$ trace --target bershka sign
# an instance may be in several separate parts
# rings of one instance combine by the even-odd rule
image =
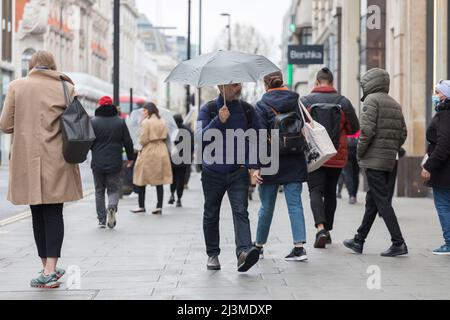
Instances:
[[[299,65],[303,65],[324,64],[324,47],[319,45],[310,46],[306,45],[298,45],[294,46],[288,46],[288,64]]]

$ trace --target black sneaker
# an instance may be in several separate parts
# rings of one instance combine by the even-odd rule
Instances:
[[[353,251],[353,252],[357,254],[361,254],[363,253],[363,249],[364,245],[355,241],[356,240],[352,239],[350,240],[346,240],[343,242],[344,246]]]
[[[382,253],[381,256],[384,257],[397,257],[401,256],[408,255],[408,249],[406,244],[405,243],[400,246],[396,246],[394,245],[390,247],[387,251]]]
[[[285,260],[291,262],[303,262],[308,260],[307,254],[305,249],[303,248],[299,248],[295,247],[288,256],[285,257]]]
[[[314,246],[314,248],[319,249],[326,249],[326,247],[328,239],[327,231],[325,230],[321,230],[323,231],[318,232],[316,236],[316,240]]]
[[[253,247],[249,251],[241,253],[238,259],[238,272],[246,272],[252,268],[259,260],[259,251],[258,249]]]
[[[213,256],[215,257],[209,257],[207,263],[207,270],[212,271],[217,271],[221,270],[221,267],[219,259],[217,256]]]
[[[173,194],[172,194],[168,203],[170,205],[174,205],[175,203],[175,198]]]
[[[328,230],[327,233],[327,240],[326,244],[328,245],[332,245],[333,241],[332,240],[331,234]]]
[[[262,260],[264,259],[264,248],[262,247],[257,246],[255,242],[254,246],[259,252],[259,259]]]
[[[178,200],[176,204],[177,209],[178,208],[182,208],[182,204],[181,200]]]
[[[106,222],[104,222],[100,221],[98,225],[99,229],[106,229]]]
[[[111,208],[109,210],[108,208],[107,219],[107,224],[108,228],[113,229],[115,228],[117,224],[116,215],[117,211],[115,209]]]

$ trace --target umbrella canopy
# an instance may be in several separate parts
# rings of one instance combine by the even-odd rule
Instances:
[[[212,53],[203,55],[181,63],[173,70],[166,80],[166,82],[173,82],[191,85],[197,87],[208,87],[220,85],[225,85],[238,83],[257,82],[265,76],[281,70],[266,57],[259,55],[255,55],[232,51],[219,51]]]

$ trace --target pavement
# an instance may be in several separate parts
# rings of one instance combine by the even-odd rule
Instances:
[[[199,176],[195,173],[184,199],[184,208],[165,207],[163,216],[135,215],[128,212],[137,206],[137,199],[126,198],[121,202],[117,228],[113,230],[98,230],[93,195],[67,206],[65,210],[66,235],[61,265],[72,270],[63,280],[62,288],[52,291],[34,290],[29,287],[29,280],[36,276],[41,267],[37,255],[33,237],[31,222],[29,218],[0,227],[0,299],[67,300],[181,300],[308,300],[312,299],[389,300],[409,299],[413,300],[446,299],[450,298],[450,257],[435,257],[431,251],[442,244],[441,231],[432,201],[428,199],[395,199],[395,205],[410,251],[409,257],[393,259],[380,257],[380,253],[390,246],[389,235],[383,222],[378,219],[367,242],[365,255],[353,255],[341,245],[342,241],[353,236],[362,218],[364,205],[349,206],[346,199],[340,200],[336,220],[336,229],[333,233],[334,244],[327,250],[312,249],[314,238],[313,219],[305,189],[303,195],[309,242],[307,246],[309,261],[305,263],[290,263],[283,260],[292,247],[287,208],[281,194],[277,206],[269,244],[266,248],[266,258],[246,274],[239,274],[236,269],[235,247],[231,211],[228,201],[224,202],[221,223],[222,251],[222,271],[212,272],[206,270],[206,259],[202,228],[202,213],[203,199]],[[258,200],[250,203],[252,231],[256,230]],[[156,203],[156,190],[148,188],[147,208]],[[78,285],[71,286],[73,278]]]

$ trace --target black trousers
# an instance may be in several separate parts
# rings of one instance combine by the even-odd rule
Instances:
[[[376,170],[368,169],[366,171],[369,187],[366,199],[366,209],[363,221],[361,226],[358,230],[355,240],[361,243],[365,242],[376,218],[378,213],[383,219],[391,235],[391,239],[394,245],[399,246],[405,243],[395,212],[392,206],[392,201],[394,193],[397,174],[397,166],[393,172],[385,172]]]
[[[60,258],[64,235],[63,204],[50,204],[46,205],[38,205],[30,206],[32,214],[32,218],[34,235],[39,257],[43,259],[52,258]]]
[[[174,181],[172,185],[171,186],[171,193],[173,196],[176,190],[178,199],[180,201],[183,195],[185,186],[188,167],[186,166],[172,166],[172,169]]]
[[[326,230],[329,231],[333,230],[335,214],[337,206],[336,190],[338,182],[342,169],[321,167],[319,170],[312,172],[309,176],[309,180],[308,182],[310,194],[311,207],[314,217],[316,229],[319,225],[323,224]]]
[[[344,183],[348,191],[350,197],[356,197],[358,193],[360,181],[360,168],[357,159],[356,154],[349,153],[349,157],[348,161],[347,166],[343,169],[342,174],[339,180],[338,191],[340,194],[342,191]]]
[[[138,194],[139,207],[141,208],[145,208],[146,192],[146,186],[140,187],[142,186],[135,186],[136,190]],[[162,209],[163,207],[164,193],[164,186],[161,185],[156,187],[157,193],[157,209]]]

